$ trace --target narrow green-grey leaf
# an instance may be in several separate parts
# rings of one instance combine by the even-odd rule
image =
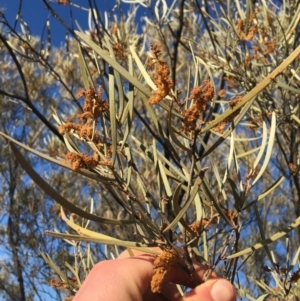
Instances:
[[[264,294],[260,296],[255,300],[257,301],[262,301],[266,300],[266,298],[271,294],[268,293],[266,294]]]
[[[260,216],[257,206],[257,204],[254,205],[256,220],[257,220],[257,224],[259,229],[260,236],[262,241],[265,241],[265,231],[264,231],[262,222]],[[269,249],[268,244],[265,244],[264,247],[264,249],[270,261],[273,265],[273,268],[275,268],[274,261],[272,260],[272,256]]]
[[[177,168],[166,158],[165,157],[162,153],[157,150],[157,154],[160,160],[161,160],[168,165],[171,171],[172,171],[181,178],[185,181],[187,181],[187,176],[185,175]],[[183,169],[184,171],[186,167],[184,165]],[[188,172],[185,173],[188,174]],[[169,176],[168,173],[167,175]]]
[[[159,169],[158,161],[156,144],[156,140],[154,139],[153,138],[152,145],[152,150],[154,162],[155,172],[157,188],[157,191],[158,195],[162,196],[162,180]],[[164,214],[165,206],[164,202],[160,202],[159,205]]]
[[[164,233],[170,229],[171,229],[176,226],[179,221],[181,222],[181,219],[188,209],[195,197],[198,191],[199,187],[198,183],[196,183],[192,188],[190,193],[190,197],[188,201],[184,204],[183,208],[180,209],[179,205],[174,201],[178,201],[178,196],[175,197],[177,198],[173,198],[173,201],[174,211],[177,210],[177,211],[180,210],[179,212],[171,223],[164,229]],[[181,185],[178,185],[175,192],[178,194],[181,188]]]
[[[201,220],[204,216],[205,218],[205,212],[203,207],[202,204],[199,194],[200,193],[198,193],[195,198],[195,202],[196,214],[196,220]]]
[[[300,53],[300,44],[283,62],[264,79],[255,87],[243,97],[241,101],[233,108],[228,109],[205,127],[201,132],[202,133],[206,132],[214,127],[226,118],[230,116],[230,115],[238,110],[242,107],[247,103],[255,98],[257,95],[259,93],[265,88],[281,73],[297,58]]]
[[[295,88],[289,85],[284,83],[280,80],[276,80],[276,86],[278,86],[282,88],[286,91],[286,90],[289,91],[290,91],[296,94],[300,94],[300,89]]]
[[[121,150],[122,150],[126,142],[129,135],[132,123],[133,114],[134,104],[134,87],[130,82],[129,85],[129,90],[127,95],[128,97],[128,102],[123,112],[120,123],[122,124],[125,121],[123,121],[127,116],[127,121],[126,126],[123,137],[122,145],[121,146]],[[132,58],[129,54],[128,58],[129,72],[132,76],[133,74],[133,65]],[[125,115],[126,113],[126,117]]]
[[[117,85],[118,91],[118,119],[122,116],[124,105],[124,93],[122,81],[119,73],[115,70],[114,72],[115,80]],[[108,37],[109,36],[105,35],[105,43],[109,51],[111,57],[115,60],[116,60],[114,52]]]
[[[187,152],[187,153],[190,158],[191,154],[191,149],[187,147],[183,144],[181,142],[177,137],[173,129],[172,124],[172,118],[173,116],[170,111],[168,119],[168,128],[170,136],[172,140],[178,147]],[[172,109],[172,105],[171,108],[169,109]]]
[[[235,141],[234,136],[234,130],[231,134],[230,141],[230,147],[229,154],[227,160],[227,166],[225,174],[227,176],[228,171],[229,172],[231,165],[231,164],[233,157]]]
[[[70,134],[66,133],[65,133],[63,137],[65,144],[69,152],[74,152],[78,153],[80,152],[79,149],[70,136]]]
[[[167,177],[165,172],[165,168],[160,160],[158,160],[158,164],[159,170],[164,186],[164,188],[168,197],[172,197],[172,193],[170,185]]]
[[[233,154],[234,164],[236,171],[237,176],[239,183],[241,193],[242,192],[244,191],[243,179],[242,179],[239,166],[239,162],[236,157],[236,152],[234,148]],[[239,208],[242,208],[243,203],[240,203]],[[241,201],[245,201],[243,200],[241,199]]]
[[[292,114],[291,117],[293,119],[299,124],[300,124],[300,119],[294,114]]]
[[[149,74],[146,70],[143,64],[140,59],[136,53],[133,45],[132,44],[129,48],[133,57],[134,60],[137,65],[138,68],[146,82],[150,87],[152,90],[156,90],[157,88],[153,81],[152,80]]]
[[[55,159],[45,154],[39,152],[27,146],[5,134],[0,131],[0,135],[11,141],[15,144],[32,153],[48,161],[73,171],[86,177],[96,181],[99,182],[109,183],[110,182],[114,182],[114,179],[112,178],[102,176],[91,171],[86,169],[80,169],[76,171],[72,169],[70,164],[66,163],[66,161],[61,159]]]
[[[118,240],[102,238],[91,237],[78,235],[59,233],[54,232],[50,231],[45,231],[45,234],[50,236],[64,239],[68,239],[78,241],[82,241],[100,243],[104,244],[121,246],[139,250],[144,251],[150,253],[156,254],[159,253],[152,250],[152,253],[150,247],[155,246],[157,245],[155,244],[148,244],[136,242]]]
[[[267,167],[268,164],[271,157],[272,152],[275,139],[276,125],[276,113],[274,112],[272,113],[271,124],[270,133],[269,138],[268,145],[264,162],[258,174],[251,184],[252,186],[257,182],[264,172]]]
[[[229,127],[217,141],[202,155],[201,159],[202,159],[212,152],[215,149],[222,143],[225,141],[225,140],[235,128],[237,125],[247,112],[250,107],[255,99],[255,98],[249,100],[238,115],[233,121]]]
[[[115,60],[110,56],[108,52],[102,49],[98,45],[93,42],[89,36],[83,33],[76,31],[75,32],[79,37],[81,39],[90,47],[97,53],[114,69],[118,72],[127,80],[145,95],[148,97],[152,96],[151,95],[151,91],[142,84],[126,70]]]
[[[291,266],[294,267],[297,263],[299,259],[300,253],[300,247],[298,247],[297,252],[295,254],[293,259],[291,263]]]
[[[229,183],[230,184],[233,195],[235,201],[234,206],[237,210],[240,210],[241,208],[241,206],[240,206],[242,202],[240,195],[240,193],[239,193],[237,188],[234,182],[231,178],[227,177],[227,180]]]
[[[214,207],[216,210],[220,215],[227,223],[228,225],[232,226],[232,224],[228,217],[225,215],[217,200],[216,200],[214,196],[210,190],[207,180],[204,178],[202,182],[203,188],[204,186],[204,190],[203,192],[206,196],[208,200],[209,200],[213,203]]]
[[[115,60],[111,58],[107,51],[106,51],[102,49],[91,40],[89,36],[83,33],[76,31],[75,32],[79,37],[81,39],[90,47],[97,53],[100,55],[103,60],[104,60],[114,69],[121,75],[129,82],[133,85],[148,98],[150,97],[152,93],[145,85],[140,82],[134,77],[126,70]],[[167,111],[169,110],[167,105],[165,103],[161,102],[159,105]],[[174,111],[173,114],[178,117],[182,117],[178,113]]]
[[[175,168],[171,162],[169,161],[157,150],[158,157],[165,163],[168,165],[169,165],[170,169],[180,177],[184,179],[183,180],[187,181],[187,179],[179,170]],[[143,152],[143,153],[147,155],[150,160],[154,162],[154,159],[153,154],[150,149],[144,146],[136,137],[132,136],[131,136],[133,141],[138,145]],[[174,176],[170,171],[166,170],[166,173],[168,177],[174,178]]]
[[[79,287],[81,286],[81,282],[79,277],[78,272],[76,272],[74,268],[67,262],[65,262],[65,266],[72,272],[76,279]]]
[[[267,127],[265,122],[263,122],[263,127],[262,140],[260,150],[257,156],[252,168],[253,168],[254,171],[255,169],[256,168],[258,164],[261,159],[265,149],[265,147],[267,143],[267,135],[268,137],[267,131]]]
[[[219,172],[219,168],[217,166],[213,157],[214,156],[208,155],[210,161],[213,169],[214,175],[217,181],[219,189],[222,194],[225,200],[226,199],[227,199],[226,193],[224,189],[223,184],[224,181],[222,182]],[[198,138],[205,151],[207,150],[207,146],[200,136]]]
[[[146,108],[152,120],[160,135],[163,139],[169,151],[173,156],[175,160],[181,164],[183,166],[184,166],[177,152],[170,141],[169,140],[166,134],[157,118],[155,113],[152,107],[148,102],[148,99],[144,96],[146,95],[141,94],[140,96],[143,101],[144,105]]]
[[[70,202],[63,197],[58,193],[48,184],[40,177],[26,160],[19,150],[15,147],[13,143],[10,143],[11,148],[16,157],[17,160],[23,168],[37,185],[48,195],[61,205],[61,206],[66,208],[72,212],[82,217],[99,223],[114,224],[114,225],[121,224],[130,224],[135,222],[129,221],[124,220],[124,221],[112,219],[103,218],[89,213],[81,209]]]
[[[79,43],[78,45],[79,51],[79,65],[81,72],[81,78],[84,85],[85,89],[87,89],[91,86],[92,87],[94,87],[94,84],[88,68],[86,62],[84,58],[83,52],[81,47]]]
[[[182,186],[180,183],[176,188],[174,193],[173,196],[172,202],[173,206],[174,214],[177,215],[179,214],[181,209],[179,205],[179,201],[180,191],[182,187]],[[191,229],[188,224],[187,224],[183,218],[182,217],[178,223],[178,225],[179,227],[182,232],[183,233],[184,233],[184,229],[193,235],[195,234]],[[197,197],[197,194],[196,195]]]
[[[295,221],[288,226],[279,231],[275,234],[268,238],[264,241],[259,243],[257,243],[251,247],[245,249],[241,251],[231,255],[226,258],[229,259],[230,259],[242,256],[243,255],[248,254],[257,250],[263,247],[264,247],[264,245],[272,243],[288,234],[290,232],[294,229],[300,225],[300,217],[298,217]]]
[[[61,271],[55,264],[47,253],[40,252],[40,253],[44,260],[51,268],[64,282],[69,283],[74,287],[78,289],[79,287],[76,283],[72,282],[73,283],[70,283],[68,278],[66,274]]]
[[[146,95],[140,94],[142,100],[146,109],[150,116],[157,130],[158,129],[160,128],[159,123],[159,122],[152,106],[149,104],[148,99],[148,98],[144,96]]]
[[[241,153],[237,155],[236,156],[237,159],[239,159],[247,156],[251,154],[256,152],[262,148],[260,147],[256,147],[258,148],[254,148],[248,151]]]
[[[253,284],[254,283],[258,286],[264,291],[266,291],[270,293],[270,294],[274,293],[271,291],[273,291],[268,285],[261,280],[256,280],[253,278],[249,276],[248,275],[249,280],[250,278]]]
[[[282,176],[276,180],[266,191],[259,195],[256,199],[252,201],[247,205],[242,209],[245,210],[252,206],[256,203],[261,200],[270,193],[278,187],[285,179],[285,178],[286,177]]]
[[[110,123],[111,128],[112,152],[112,158],[111,160],[112,162],[113,167],[115,162],[117,151],[117,130],[116,113],[116,109],[114,83],[114,73],[113,68],[109,67],[109,103]]]

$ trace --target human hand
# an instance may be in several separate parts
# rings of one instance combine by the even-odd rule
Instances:
[[[150,284],[153,273],[155,257],[149,254],[133,250],[135,257],[131,257],[127,251],[123,252],[116,260],[103,261],[95,265],[77,293],[73,301],[98,301],[102,300],[117,301],[161,301],[165,300],[176,301],[197,301],[201,300],[210,301],[233,301],[237,298],[233,287],[227,280],[223,279],[215,273],[212,273],[211,277],[205,282],[195,287],[191,282],[189,275],[178,267],[174,266],[165,279],[162,289],[162,294],[153,294],[150,289]],[[206,266],[195,263],[195,280],[200,283],[207,269]],[[174,283],[181,284],[190,287],[194,287],[188,294],[182,297],[179,293]]]

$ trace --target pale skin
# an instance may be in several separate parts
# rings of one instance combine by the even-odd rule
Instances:
[[[73,301],[98,301],[102,300],[123,301],[162,301],[166,300],[173,301],[232,301],[236,300],[236,293],[231,283],[214,273],[213,272],[209,280],[197,286],[191,282],[189,275],[184,269],[174,266],[165,281],[162,291],[163,296],[159,294],[153,294],[150,289],[150,284],[153,273],[154,263],[155,258],[153,255],[137,251],[134,251],[134,257],[130,257],[129,253],[125,251],[115,260],[102,261],[94,266],[74,298]],[[197,283],[201,282],[208,267],[195,263],[195,274],[194,278]],[[180,295],[174,283],[182,284],[193,288],[190,292],[184,296]]]

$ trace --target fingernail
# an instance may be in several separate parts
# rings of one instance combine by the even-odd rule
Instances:
[[[221,279],[219,280],[217,280],[213,286],[211,292],[211,297],[212,297],[214,301],[232,301],[234,297],[234,291],[232,286],[228,281]]]

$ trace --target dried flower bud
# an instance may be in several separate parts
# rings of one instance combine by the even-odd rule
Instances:
[[[170,270],[172,266],[179,262],[180,258],[177,252],[173,249],[168,249],[166,250],[165,250],[155,259],[154,264],[154,273],[151,282],[151,290],[154,294],[155,293],[161,292],[162,286],[165,278],[167,274]]]

